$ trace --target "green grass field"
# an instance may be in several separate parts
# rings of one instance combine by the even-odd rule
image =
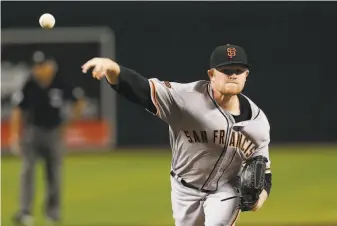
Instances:
[[[63,174],[64,176],[62,202],[63,220],[62,226],[169,226],[173,224],[170,201],[170,193],[169,172],[171,153],[162,151],[154,152],[141,151],[137,152],[120,151],[115,153],[86,155],[70,155],[65,158]],[[241,214],[237,225],[261,225],[265,226],[282,225],[337,225],[337,147],[323,148],[316,147],[308,148],[284,148],[271,148],[273,180],[273,186],[271,196],[261,211],[255,213],[247,212]],[[20,165],[20,159],[12,157],[3,157],[1,162],[2,168],[1,218],[2,226],[11,225],[10,219],[17,207]],[[44,193],[43,174],[43,164],[38,164],[37,169],[35,215],[39,226],[43,221],[42,209]]]

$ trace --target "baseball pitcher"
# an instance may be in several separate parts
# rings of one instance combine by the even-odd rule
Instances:
[[[92,68],[92,76],[97,79],[105,78],[115,91],[130,101],[141,105],[147,110],[167,123],[169,127],[170,141],[172,150],[171,179],[171,196],[173,215],[176,226],[225,226],[234,225],[241,211],[254,211],[259,210],[271,192],[271,177],[269,153],[268,147],[270,140],[270,125],[264,112],[251,100],[241,93],[244,87],[250,68],[245,51],[242,47],[234,45],[217,46],[211,55],[208,73],[209,80],[197,81],[185,84],[158,80],[157,78],[147,79],[138,73],[106,58],[94,58],[85,63],[82,67],[84,74]]]

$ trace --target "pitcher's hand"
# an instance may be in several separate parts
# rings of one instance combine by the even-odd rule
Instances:
[[[117,77],[120,73],[120,66],[115,62],[108,58],[103,58],[95,57],[88,61],[83,65],[82,66],[82,71],[83,73],[87,73],[89,69],[93,68],[92,73],[92,77],[97,79],[100,80],[105,77],[108,79],[109,83],[114,84],[116,83],[117,79]]]

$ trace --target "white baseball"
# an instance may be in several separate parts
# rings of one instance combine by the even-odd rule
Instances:
[[[48,13],[46,13],[42,15],[39,20],[39,23],[42,28],[53,28],[55,24],[55,20],[54,16]]]

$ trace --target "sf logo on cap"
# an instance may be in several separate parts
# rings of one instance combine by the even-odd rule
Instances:
[[[234,57],[235,55],[236,57],[236,49],[234,48],[227,48],[227,52],[228,56],[230,59]]]

